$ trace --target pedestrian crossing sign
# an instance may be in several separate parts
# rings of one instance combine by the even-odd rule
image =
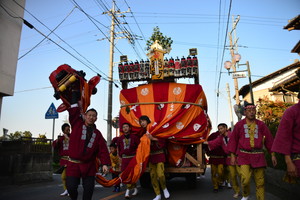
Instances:
[[[58,113],[53,103],[52,103],[48,109],[45,115],[45,119],[54,119],[58,118]]]

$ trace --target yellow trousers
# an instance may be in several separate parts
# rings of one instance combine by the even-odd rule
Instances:
[[[256,199],[259,200],[263,200],[265,199],[264,178],[264,168],[251,168],[250,165],[242,165],[240,166],[241,184],[243,192],[243,196],[246,197],[250,195],[250,183],[252,174],[253,174],[256,186]]]
[[[132,183],[134,184],[126,184],[127,189],[131,189],[136,188],[136,183]]]
[[[236,165],[229,165],[228,167],[227,165],[229,172],[230,182],[231,182],[233,190],[234,190],[235,194],[239,193],[240,191],[239,183],[238,181],[239,177],[238,168],[240,168]]]
[[[218,189],[219,185],[223,183],[224,179],[224,165],[222,164],[217,165],[213,164],[211,164],[211,180],[212,178],[213,187],[214,189]]]
[[[166,182],[164,172],[164,163],[162,162],[156,163],[158,164],[153,164],[149,162],[149,167],[151,180],[152,186],[156,195],[160,195],[160,186],[163,190],[166,189]]]
[[[66,169],[65,167],[61,175],[62,183],[64,190],[68,189],[67,188],[66,185]]]
[[[222,179],[228,183],[230,182],[230,175],[229,166],[225,165],[224,166],[223,177],[224,178]]]

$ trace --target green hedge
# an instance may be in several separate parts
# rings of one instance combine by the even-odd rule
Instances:
[[[270,131],[274,138],[275,138],[278,127],[281,119],[285,110],[293,104],[284,102],[276,101],[272,101],[265,97],[266,98],[259,99],[257,102],[257,115],[258,119],[262,120],[268,127]],[[281,154],[276,153],[277,162],[277,166],[273,167],[271,159],[271,155],[268,153],[266,153],[266,158],[268,166],[273,168],[282,170],[286,170],[286,166],[284,156]]]

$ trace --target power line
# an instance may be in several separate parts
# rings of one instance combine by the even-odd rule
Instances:
[[[33,25],[23,18],[21,17],[13,17],[16,18],[20,18],[26,26],[30,28],[30,29],[34,29],[35,30],[40,34],[46,38],[50,41],[52,42],[62,49],[77,60],[86,66],[91,70],[96,73],[98,73],[91,68],[91,67],[86,64],[81,60],[79,59],[67,50],[57,43],[50,38],[46,35],[33,26]]]
[[[111,42],[110,40],[102,30],[97,26],[93,20],[95,20],[95,19],[85,12],[78,3],[74,0],[70,0],[71,2],[73,1],[76,6],[77,6],[79,10],[85,14],[88,18],[97,28],[104,36],[111,44],[112,40]],[[118,52],[122,55],[121,51],[116,47],[114,48],[117,49]]]
[[[136,19],[129,5],[126,0],[124,0],[129,9],[132,16],[139,30],[140,31],[144,41],[146,42],[146,39],[139,25],[139,24]],[[138,44],[142,51],[142,53],[143,51],[145,56],[146,54],[144,50],[138,40],[136,40]],[[128,23],[126,21],[126,24],[128,25],[129,29],[130,27]],[[131,31],[132,33],[132,30],[130,29]]]
[[[202,18],[206,16],[209,17],[214,17],[219,18],[219,14],[218,15],[210,14],[206,14],[184,13],[164,13],[148,12],[137,12],[135,13],[141,14],[145,14],[160,15],[164,15],[181,16],[189,16],[194,17],[198,16]],[[267,17],[259,16],[244,16],[243,14],[243,18],[255,18],[260,20],[265,19],[271,20],[286,21],[290,19],[276,18]],[[220,16],[227,17],[227,15],[220,15]]]
[[[16,93],[29,92],[39,90],[47,89],[54,88],[52,86],[49,86],[45,87],[37,88],[24,90],[13,92]]]
[[[125,22],[124,24],[128,24],[127,25],[129,29],[129,30],[124,26],[122,26],[120,20],[115,16],[112,14],[113,19],[117,22],[116,23],[117,26],[123,34],[125,38],[127,38],[129,42],[136,54],[140,59],[142,59],[140,54],[138,50],[136,49],[135,45],[135,41],[136,37],[132,30],[125,19],[125,15],[119,16],[122,17]],[[117,13],[120,12],[120,8],[119,8],[116,3],[115,5],[118,9]],[[126,12],[130,12],[130,8],[128,6],[128,11]]]
[[[19,60],[28,54],[32,51],[44,41],[47,39],[45,38],[43,38],[43,39],[28,51],[17,59]],[[60,23],[46,36],[49,36],[63,23],[70,15],[74,10],[76,7],[74,7],[71,11],[61,22],[62,23]]]
[[[228,15],[227,19],[227,23],[225,35],[224,45],[223,49],[221,62],[220,65],[220,70],[218,82],[217,91],[219,91],[220,84],[222,71],[222,67],[224,58],[225,49],[227,38],[228,31],[229,21],[231,10],[232,4],[232,0],[230,0]],[[217,105],[219,102],[218,103],[219,93],[217,93]],[[216,117],[218,120],[218,110],[217,111],[217,117]],[[218,106],[217,108],[218,109]]]
[[[126,0],[124,0],[126,4],[130,10],[130,12],[132,15],[136,24],[138,27],[138,28],[140,31],[145,42],[146,40],[146,39],[137,21],[132,11],[131,10],[131,9]]]
[[[220,24],[221,16],[221,0],[219,2],[219,17],[218,30],[218,34],[217,45],[219,48],[220,41],[220,26],[221,22]],[[217,50],[216,64],[215,77],[215,85],[216,87],[217,79],[217,71],[218,63],[219,53],[219,49],[218,47]],[[219,108],[218,102],[218,98],[216,98],[216,116],[218,116],[218,108],[219,110],[218,106]],[[216,124],[218,124],[218,117],[216,117]],[[217,92],[218,95],[219,93],[219,91],[215,91]]]
[[[0,7],[11,17],[17,19],[22,19],[22,18],[18,16],[13,16],[12,13],[11,15],[9,11],[8,13],[8,11],[0,2]],[[14,11],[9,10],[12,12]],[[9,8],[8,7],[8,9],[9,9]]]
[[[85,63],[70,52],[68,51],[60,45],[54,41],[50,38],[48,37],[37,29],[31,24],[25,20],[26,19],[20,18],[23,20],[24,24],[28,26],[29,28],[34,29],[39,33],[45,37],[65,51],[77,60],[83,64],[91,70],[97,74],[99,74],[98,73]],[[63,42],[79,55],[90,64],[97,70],[103,74],[103,75],[107,77],[107,75],[99,69],[87,59],[82,55],[75,49],[65,41],[59,36],[55,33],[54,32],[52,33],[56,36]],[[42,22],[30,12],[24,8],[24,7],[14,0],[13,0],[14,2],[28,13],[36,20],[40,23],[50,31],[52,30],[49,28]],[[106,78],[102,77],[102,79],[107,80]]]
[[[21,18],[24,22],[24,24],[28,26],[29,25],[30,25],[29,28],[34,28],[37,32],[41,34],[46,38],[52,42],[65,51],[77,60],[83,64],[87,67],[92,71],[98,74],[98,72],[97,72],[90,67],[90,66],[85,63],[80,59],[78,58],[70,52],[68,51],[60,45],[47,36],[41,32],[28,22],[25,19]],[[64,43],[68,46],[79,55],[87,62],[90,64],[98,71],[103,75],[105,76],[104,78],[102,75],[102,79],[108,81],[108,79],[106,77],[108,77],[104,72],[97,67],[81,54],[74,48],[65,41],[59,36],[55,33],[54,32],[52,33],[56,36]],[[16,4],[22,8],[27,12],[35,19],[49,30],[51,31],[51,29],[49,28],[43,23],[38,19],[31,13],[22,6],[19,4],[14,0],[13,0]],[[25,21],[28,23],[28,24],[25,23]]]

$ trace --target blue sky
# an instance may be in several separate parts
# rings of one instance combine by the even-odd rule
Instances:
[[[67,15],[72,12],[63,23],[48,37],[73,55],[72,56],[49,40],[47,39],[29,53],[18,60],[14,97],[4,97],[3,101],[0,128],[8,129],[9,133],[17,131],[31,131],[33,135],[46,134],[47,138],[52,138],[52,120],[45,119],[45,114],[52,101],[57,108],[62,102],[53,98],[53,91],[48,78],[51,72],[60,65],[66,63],[78,70],[85,70],[88,79],[96,75],[95,71],[101,74],[104,78],[108,75],[109,61],[109,42],[101,39],[108,35],[110,20],[107,15],[103,15],[105,7],[111,8],[111,1],[105,0],[75,0],[87,14],[93,17],[94,23],[82,12],[77,8],[72,11],[75,2],[71,0],[55,0],[49,1],[27,0],[24,18],[43,34],[48,35],[50,31],[42,25],[39,21],[52,30],[65,19]],[[146,40],[150,37],[155,26],[159,26],[161,32],[174,40],[172,50],[166,58],[187,56],[190,48],[198,48],[200,83],[203,87],[208,100],[209,115],[214,127],[221,122],[230,123],[226,89],[226,83],[229,83],[232,97],[234,93],[233,80],[225,71],[222,61],[230,60],[229,50],[225,50],[223,58],[223,49],[230,1],[212,0],[208,1],[200,0],[196,1],[188,0],[156,0],[152,1],[116,0],[117,7],[122,11],[126,11],[130,5],[132,13],[125,13],[126,17],[120,20],[129,23],[125,27],[143,40],[136,40],[135,50],[126,39],[117,40],[114,61],[118,63],[120,54],[127,55],[130,60],[146,59],[145,50]],[[288,31],[283,28],[291,19],[299,14],[300,1],[296,0],[233,0],[231,6],[229,26],[230,31],[232,26],[232,16],[240,15],[240,20],[237,26],[236,33],[239,47],[238,51],[242,56],[241,64],[249,60],[254,81],[261,77],[271,73],[292,63],[300,57],[296,54],[290,52],[299,39],[299,31]],[[107,99],[108,83],[103,78],[98,86],[98,93],[92,97],[91,107],[98,109],[98,117],[97,126],[106,138]],[[21,39],[19,57],[25,54],[44,38],[40,33],[23,25]],[[121,88],[113,88],[113,117],[118,115],[119,106],[118,97]],[[59,119],[55,119],[55,138],[61,132],[60,127],[67,118],[67,112],[59,113]],[[221,70],[219,106],[218,111],[216,93],[220,71]],[[248,83],[248,79],[239,79],[239,88]],[[114,78],[118,84],[117,68],[115,66]],[[85,61],[86,65],[78,61],[73,56]],[[186,79],[186,83],[193,82]],[[228,37],[226,44],[229,44]]]

